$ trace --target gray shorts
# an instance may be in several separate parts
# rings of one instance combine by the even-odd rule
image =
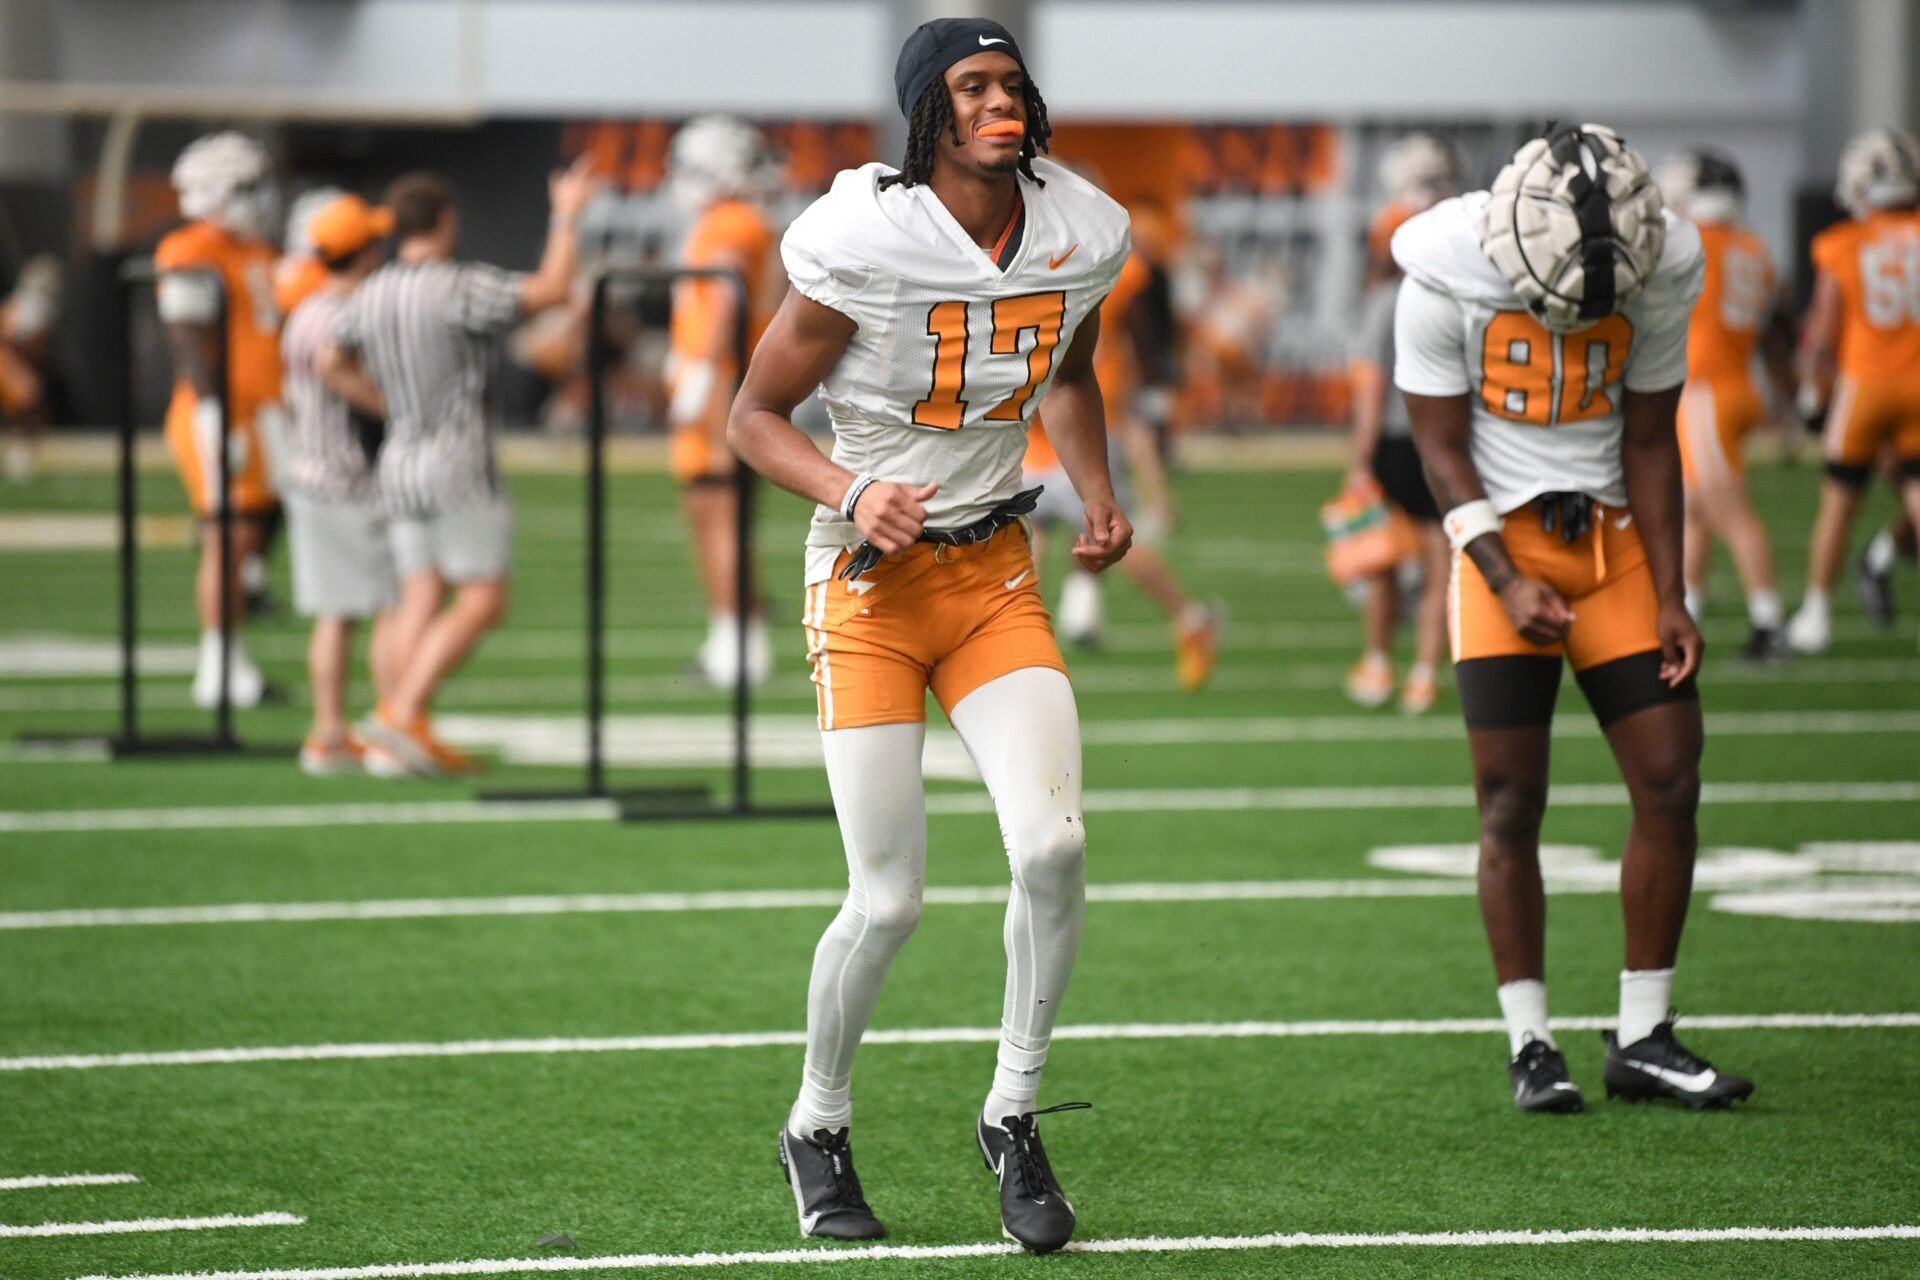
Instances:
[[[513,530],[512,508],[508,499],[503,494],[471,505],[446,508],[427,516],[394,517],[388,525],[395,564],[402,580],[432,568],[447,582],[502,581],[508,576]]]
[[[296,610],[305,617],[368,618],[391,606],[396,598],[396,581],[392,556],[388,545],[386,519],[375,501],[327,500],[289,491],[283,498],[287,510]]]

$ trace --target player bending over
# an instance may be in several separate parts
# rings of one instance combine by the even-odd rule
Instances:
[[[1828,470],[1811,539],[1808,583],[1802,604],[1788,625],[1788,638],[1796,650],[1823,653],[1831,644],[1830,592],[1841,567],[1862,495],[1883,450],[1890,448],[1898,463],[1902,504],[1909,517],[1920,521],[1920,207],[1920,142],[1902,130],[1873,129],[1854,137],[1842,153],[1835,199],[1853,219],[1820,232],[1810,246],[1817,277],[1801,347],[1802,409],[1810,415],[1825,411],[1824,446]]]
[[[1073,1233],[1075,1214],[1051,1172],[1036,1126],[1039,1079],[1079,942],[1085,903],[1081,752],[1076,705],[1039,591],[1022,520],[1036,496],[1019,488],[1027,422],[1045,394],[1054,444],[1085,507],[1085,528],[1072,553],[1097,572],[1124,556],[1133,531],[1115,503],[1107,469],[1102,402],[1092,367],[1100,305],[1130,250],[1126,214],[1100,191],[1038,155],[1050,137],[1046,111],[1009,32],[990,20],[936,19],[909,36],[895,70],[897,101],[910,122],[907,155],[898,173],[878,163],[847,172],[789,228],[781,249],[792,287],[757,351],[731,416],[729,440],[740,457],[779,486],[819,502],[807,540],[805,625],[827,767],[850,867],[850,894],[814,955],[802,1090],[778,1138],[804,1235],[867,1240],[885,1234],[864,1198],[849,1147],[851,1065],[891,961],[918,923],[928,838],[921,766],[926,694],[930,688],[982,772],[998,812],[1013,880],[1004,934],[1008,968],[998,1064],[976,1122],[975,1141],[997,1179],[1004,1230],[1032,1251],[1058,1250]],[[830,461],[791,423],[791,411],[818,386],[837,438]]]
[[[1689,311],[1702,286],[1701,240],[1692,225],[1667,213],[1642,161],[1609,128],[1566,126],[1523,146],[1488,191],[1452,198],[1410,221],[1394,236],[1393,254],[1407,274],[1397,307],[1395,375],[1455,553],[1450,624],[1458,691],[1468,731],[1480,811],[1480,901],[1510,1038],[1512,1099],[1521,1111],[1579,1111],[1582,1099],[1548,1027],[1544,972],[1545,904],[1539,861],[1551,722],[1564,658],[1571,663],[1618,762],[1633,807],[1621,871],[1626,940],[1618,1032],[1605,1034],[1608,1096],[1675,1098],[1694,1108],[1725,1105],[1752,1092],[1750,1081],[1719,1073],[1676,1041],[1668,1005],[1696,854],[1702,720],[1694,681],[1703,641],[1684,604],[1681,579],[1682,499],[1674,415],[1685,373]]]
[[[339,396],[321,379],[320,360],[356,287],[379,265],[379,243],[394,227],[390,210],[372,208],[357,196],[341,195],[311,212],[305,233],[326,275],[289,313],[282,337],[288,422],[283,475],[290,530],[296,609],[315,620],[308,653],[313,709],[312,726],[299,754],[303,771],[318,776],[361,771],[365,745],[349,731],[346,704],[352,636],[360,620],[375,618],[368,659],[376,691],[382,698],[391,691],[399,656],[392,649],[396,581],[374,465],[385,405],[364,374],[352,388],[352,402]]]
[[[192,693],[196,705],[210,708],[219,698],[223,593],[232,633],[228,692],[233,706],[254,707],[268,694],[268,684],[240,641],[246,594],[241,573],[222,564],[218,523],[221,425],[224,414],[228,430],[227,468],[233,562],[238,565],[259,554],[278,507],[265,452],[270,432],[263,418],[278,412],[281,376],[278,315],[270,282],[276,254],[267,239],[276,202],[269,158],[257,142],[228,131],[201,138],[183,150],[171,173],[182,213],[193,221],[162,239],[155,252],[158,309],[169,339],[177,384],[164,423],[170,452],[200,524],[200,560],[195,589],[202,641]],[[225,333],[216,330],[224,304]]]
[[[1765,245],[1743,222],[1745,199],[1744,179],[1731,159],[1705,149],[1681,153],[1662,167],[1658,184],[1668,208],[1698,226],[1704,254],[1704,286],[1691,318],[1687,376],[1677,416],[1686,510],[1683,575],[1690,615],[1701,617],[1714,536],[1726,542],[1745,590],[1751,631],[1740,656],[1750,661],[1777,662],[1790,653],[1783,632],[1784,618],[1767,531],[1750,504],[1745,477],[1745,438],[1768,419],[1768,400],[1752,376],[1757,347],[1776,333],[1775,272]],[[1791,391],[1784,337],[1768,343],[1768,363],[1778,389]]]

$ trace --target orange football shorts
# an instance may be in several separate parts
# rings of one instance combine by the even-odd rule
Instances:
[[[1690,380],[1685,387],[1678,410],[1678,433],[1684,485],[1689,491],[1703,487],[1736,483],[1744,477],[1744,438],[1765,420],[1765,404],[1750,378],[1710,380]]]
[[[803,620],[822,730],[924,721],[928,689],[947,713],[973,690],[1015,670],[1038,666],[1067,671],[1037,585],[1030,546],[1023,527],[1014,523],[985,542],[964,548],[918,543],[850,582],[836,577],[808,585]],[[851,556],[843,552],[835,562],[835,575]]]

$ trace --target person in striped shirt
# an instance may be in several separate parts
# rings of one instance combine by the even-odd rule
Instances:
[[[313,724],[299,756],[303,771],[318,776],[361,771],[365,746],[350,732],[345,708],[353,634],[360,619],[376,617],[368,657],[376,689],[384,693],[393,683],[392,610],[396,596],[395,577],[373,464],[384,407],[377,389],[363,375],[341,394],[321,379],[320,360],[354,291],[379,266],[381,239],[393,229],[392,213],[351,195],[341,195],[316,210],[306,229],[325,278],[291,310],[282,331],[283,399],[289,414],[281,480],[289,521],[296,608],[315,622],[308,653],[313,709]]]
[[[392,644],[401,657],[391,687],[361,729],[368,742],[366,768],[381,776],[444,776],[472,771],[473,762],[432,735],[427,718],[434,693],[506,614],[512,510],[495,465],[486,396],[488,373],[497,340],[522,318],[566,300],[577,260],[576,224],[595,182],[583,161],[549,179],[551,221],[540,265],[530,275],[454,259],[460,224],[446,180],[428,172],[401,176],[387,192],[398,241],[395,260],[369,276],[338,320],[323,367],[329,385],[345,396],[357,375],[368,374],[384,400],[388,425],[377,474],[401,588]]]

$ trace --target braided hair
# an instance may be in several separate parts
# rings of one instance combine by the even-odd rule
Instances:
[[[878,182],[882,191],[894,185],[911,186],[927,184],[932,176],[937,142],[944,131],[957,147],[962,144],[952,106],[952,96],[943,79],[937,76],[923,91],[910,114],[905,158],[898,173],[882,176]],[[1031,79],[1023,79],[1021,91],[1024,105],[1026,133],[1021,146],[1018,173],[1044,187],[1045,181],[1035,176],[1031,166],[1035,155],[1047,152],[1051,131],[1046,104]]]

